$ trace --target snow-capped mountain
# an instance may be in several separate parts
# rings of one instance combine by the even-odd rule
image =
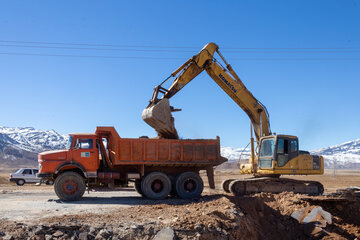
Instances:
[[[235,161],[244,160],[248,160],[251,154],[250,149],[248,148],[239,148],[225,147],[221,147],[221,155],[226,158],[230,161],[232,162]]]
[[[328,167],[351,168],[355,167],[356,168],[360,168],[360,139],[356,139],[358,140],[350,141],[329,147],[311,151],[312,154],[321,155],[325,158],[325,166]]]
[[[35,129],[31,127],[0,127],[0,145],[10,145],[15,148],[20,150],[24,150],[32,152],[39,152],[47,150],[52,150],[64,148],[68,138],[68,136],[60,134],[53,130],[49,130],[47,131]]]
[[[332,167],[341,168],[360,168],[360,139],[355,140],[347,142],[337,145],[325,148],[309,151],[315,155],[322,155],[324,158],[326,168],[334,168]],[[242,160],[247,160],[250,155],[250,148],[242,149],[244,148],[221,147],[221,156],[228,158],[229,162],[237,162],[241,159]]]
[[[53,130],[43,131],[45,130],[40,130],[29,127],[0,127],[0,165],[5,167],[26,166],[37,166],[37,153],[44,151],[51,150],[63,149],[68,139],[68,136],[60,134]]]

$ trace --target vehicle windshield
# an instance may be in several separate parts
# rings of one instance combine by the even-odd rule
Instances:
[[[19,169],[15,171],[15,173],[19,173],[23,170],[21,169]]]
[[[66,149],[70,149],[71,148],[72,140],[73,142],[73,138],[70,134],[68,141],[66,145]]]
[[[273,156],[274,146],[274,139],[266,139],[262,141],[260,152],[260,157],[269,157]]]

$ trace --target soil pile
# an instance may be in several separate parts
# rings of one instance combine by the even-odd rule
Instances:
[[[129,208],[116,208],[112,213],[96,214],[67,215],[37,220],[31,225],[13,222],[0,221],[0,238],[7,239],[151,239],[162,229],[167,227],[173,230],[175,239],[310,239],[354,239],[360,237],[360,210],[359,201],[319,201],[315,202],[304,200],[306,196],[291,193],[271,194],[262,193],[251,196],[237,197],[229,195],[206,195],[199,199],[195,200],[169,199],[160,201],[149,201],[146,205],[136,206]],[[325,227],[323,233],[311,235],[306,226],[291,217],[293,212],[302,208],[312,208],[320,206],[326,211],[332,214],[333,223]]]

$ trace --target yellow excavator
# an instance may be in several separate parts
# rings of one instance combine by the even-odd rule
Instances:
[[[271,132],[268,112],[265,106],[258,100],[253,95],[245,86],[233,69],[226,61],[219,51],[219,47],[214,43],[209,43],[196,55],[192,57],[176,70],[166,79],[159,85],[155,87],[153,95],[148,106],[143,111],[142,116],[143,120],[156,130],[160,138],[177,139],[178,135],[171,112],[179,110],[170,106],[169,99],[178,92],[193,79],[205,70],[208,74],[239,106],[249,116],[251,123],[251,137],[250,141],[251,149],[251,156],[248,164],[240,164],[240,174],[253,174],[251,178],[237,179],[227,179],[222,183],[222,187],[225,192],[230,192],[236,195],[240,195],[264,192],[277,193],[287,191],[312,195],[319,195],[323,193],[324,189],[322,184],[316,181],[298,180],[280,177],[280,175],[319,175],[324,173],[324,160],[322,156],[311,155],[306,151],[299,151],[298,137],[289,135],[276,135]],[[175,78],[171,86],[167,89],[161,86],[171,78]],[[213,56],[216,52],[221,59],[225,67]],[[257,147],[255,148],[253,133],[256,139]]]

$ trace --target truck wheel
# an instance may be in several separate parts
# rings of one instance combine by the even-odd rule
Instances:
[[[175,186],[176,190],[178,196],[184,199],[187,199],[200,197],[203,190],[203,182],[201,178],[198,173],[192,172],[184,172],[177,176],[177,178],[175,182]]]
[[[65,201],[75,201],[81,199],[85,191],[86,185],[85,187],[85,182],[82,176],[81,177],[78,173],[72,172],[65,172],[56,178],[54,187],[56,195],[62,200]]]
[[[166,174],[159,172],[153,172],[149,174],[142,180],[141,185],[141,189],[143,193],[147,198],[154,199],[165,199],[169,194],[171,190],[171,182],[169,178]]]
[[[137,192],[138,193],[142,196],[144,196],[143,191],[141,189],[141,180],[139,179],[137,180],[135,180],[134,187],[135,185],[135,189]]]
[[[18,179],[16,182],[17,185],[19,186],[23,186],[25,182],[23,179]]]

